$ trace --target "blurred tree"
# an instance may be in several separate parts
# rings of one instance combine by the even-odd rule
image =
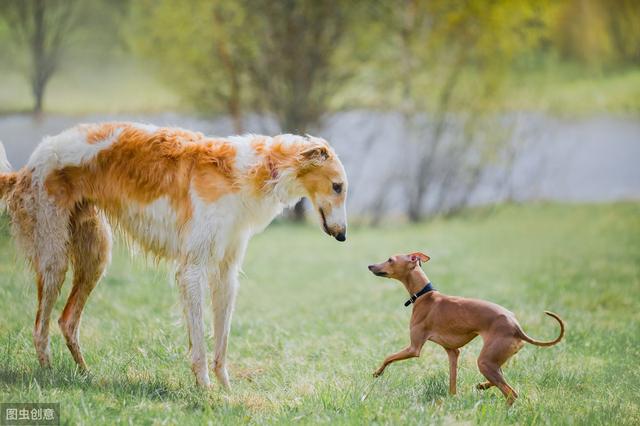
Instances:
[[[130,39],[135,51],[155,62],[172,85],[177,86],[195,107],[208,113],[225,111],[232,119],[235,133],[244,132],[242,108],[248,101],[244,99],[246,82],[244,73],[249,44],[253,42],[247,30],[245,11],[240,3],[221,0],[142,0],[134,2],[130,22]]]
[[[344,77],[333,62],[334,54],[346,30],[347,2],[339,0],[318,1],[310,0],[286,0],[274,2],[269,0],[242,0],[247,11],[251,11],[248,21],[255,43],[246,65],[257,94],[257,105],[274,114],[282,130],[286,132],[305,133],[317,125],[326,111],[329,98],[338,88]]]
[[[640,3],[636,0],[566,0],[557,5],[556,19],[552,23],[552,39],[557,49],[564,59],[574,60],[587,65],[592,68],[601,69],[607,66],[619,64],[640,64]]]
[[[607,26],[607,7],[598,1],[586,0],[572,0],[567,2],[560,14],[556,23],[555,36],[558,48],[563,57],[578,60],[589,65],[598,67],[604,62],[610,61],[614,54],[613,41]]]
[[[500,104],[500,95],[514,54],[536,43],[541,27],[535,7],[541,3],[530,0],[498,0],[487,2],[436,0],[425,2],[417,0],[378,1],[373,11],[380,38],[370,40],[378,49],[367,49],[385,54],[368,59],[379,63],[378,84],[389,95],[399,91],[401,100],[400,109],[404,118],[405,138],[403,166],[396,177],[405,188],[407,217],[414,222],[424,217],[428,197],[430,214],[453,212],[466,204],[488,161],[499,157],[509,138],[493,121]]]
[[[619,59],[626,63],[636,64],[640,64],[640,2],[636,0],[617,0],[615,7],[608,7],[609,15],[608,24],[612,35],[613,45],[618,53]]]
[[[15,41],[19,46],[28,50],[30,58],[29,63],[30,84],[34,100],[33,112],[40,115],[43,105],[43,100],[46,87],[52,76],[57,70],[69,35],[79,26],[76,17],[79,2],[75,0],[0,0],[0,14],[10,27]]]
[[[345,0],[284,0],[280,1],[260,0],[242,0],[247,11],[248,21],[255,42],[250,56],[246,57],[246,65],[256,97],[256,106],[274,116],[283,132],[305,134],[317,127],[322,117],[327,111],[330,98],[339,88],[345,79],[345,68],[336,67],[334,54],[346,32],[350,3]],[[302,201],[294,207],[292,217],[297,220],[304,219],[304,205]]]
[[[235,132],[243,133],[242,112],[249,108],[266,112],[276,118],[282,132],[305,133],[316,127],[328,107],[329,99],[343,80],[343,68],[334,66],[334,53],[345,32],[347,11],[351,3],[346,0],[285,0],[276,2],[268,0],[145,0],[134,3],[131,23],[134,28],[132,40],[136,50],[159,63],[165,73],[199,109],[210,112],[223,110],[233,118]],[[297,204],[294,217],[300,219],[304,216],[303,204]]]

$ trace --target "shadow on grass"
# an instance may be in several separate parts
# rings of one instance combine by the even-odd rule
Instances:
[[[417,394],[417,398],[419,402],[424,403],[433,402],[448,397],[448,378],[440,374],[436,374],[438,375],[423,378],[425,379],[421,381],[419,388],[415,391]]]
[[[193,400],[193,396],[205,392],[193,386],[185,386],[181,383],[170,383],[160,378],[148,377],[137,378],[119,377],[111,379],[97,376],[87,373],[83,373],[74,368],[68,367],[45,369],[37,367],[27,370],[1,366],[0,371],[0,384],[27,390],[35,382],[41,389],[54,389],[65,390],[76,389],[84,391],[93,391],[107,393],[111,393],[115,395],[126,395],[162,401],[171,400],[178,401]]]
[[[396,378],[390,382],[386,383],[381,383],[381,386],[373,392],[376,396],[382,396],[386,394],[390,397],[405,401],[416,401],[422,404],[432,403],[448,397],[448,376],[441,374],[434,374],[429,372],[424,374],[424,376],[413,380],[401,381]]]

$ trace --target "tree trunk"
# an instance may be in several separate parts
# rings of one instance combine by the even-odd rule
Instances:
[[[32,84],[32,91],[34,98],[33,114],[39,117],[42,113],[43,105],[44,92],[46,85],[46,81],[38,81],[35,78]]]
[[[45,47],[45,12],[46,4],[44,0],[36,0],[34,7],[33,23],[34,27],[34,32],[31,49],[33,66],[32,83],[32,91],[34,98],[34,105],[33,112],[37,115],[41,115],[42,109],[44,92],[48,78]]]
[[[36,0],[34,4],[33,20],[34,32],[31,42],[32,65],[33,65],[31,84],[34,101],[33,113],[37,116],[41,115],[43,108],[44,95],[46,87],[55,69],[55,61],[54,52],[57,46],[50,46],[48,52],[46,45],[47,22],[46,19],[46,0]]]
[[[232,120],[234,132],[238,134],[244,133],[244,129],[242,116],[241,93],[240,70],[237,63],[231,53],[229,46],[229,40],[221,33],[215,44],[218,55],[227,74],[229,80],[230,90],[229,94],[226,100],[227,106],[227,111],[230,115]],[[215,25],[221,27],[223,26],[224,19],[221,15],[219,9],[214,8],[212,17]]]
[[[234,132],[234,133],[239,135],[244,133],[244,128],[242,114],[238,92],[233,92],[228,102],[228,110],[231,116]]]
[[[304,200],[303,198],[302,200],[298,201],[294,207],[291,211],[291,219],[295,222],[303,222],[305,218],[305,212],[306,212]]]
[[[416,197],[410,200],[407,214],[410,222],[415,223],[419,222],[422,218],[422,194],[418,193]]]
[[[414,196],[410,200],[407,214],[411,222],[417,222],[424,218],[422,210],[427,189],[429,185],[428,178],[442,142],[446,125],[447,115],[455,88],[456,89],[463,66],[463,56],[461,55],[454,64],[454,68],[448,75],[441,93],[440,93],[436,110],[434,114],[434,129],[431,136],[432,143],[428,150],[423,152],[419,158],[418,167],[415,183],[415,189]]]

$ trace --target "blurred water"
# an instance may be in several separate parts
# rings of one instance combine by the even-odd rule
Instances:
[[[470,199],[472,205],[512,200],[521,201],[544,200],[579,202],[601,202],[631,199],[640,199],[640,121],[629,118],[604,116],[581,119],[561,119],[535,114],[521,114],[511,122],[516,123],[511,142],[517,149],[518,154],[512,168],[507,170],[502,163],[488,165]],[[339,113],[329,117],[318,135],[326,137],[336,149],[345,165],[350,181],[349,211],[353,214],[366,214],[373,206],[382,202],[386,213],[397,214],[403,211],[405,199],[401,183],[396,180],[407,159],[403,120],[399,113],[388,112],[353,111]],[[37,122],[27,115],[0,116],[0,137],[15,168],[23,166],[34,148],[45,135],[55,134],[80,122],[93,122],[115,120],[130,120],[169,126],[178,126],[212,135],[228,135],[232,133],[231,121],[223,117],[210,120],[178,114],[157,114],[153,115],[94,115],[81,117],[49,115]],[[245,124],[248,133],[273,134],[279,132],[273,121],[258,116],[249,116]]]

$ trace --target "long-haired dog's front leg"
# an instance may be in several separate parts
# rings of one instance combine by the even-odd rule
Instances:
[[[213,369],[219,382],[223,387],[228,389],[230,385],[229,378],[226,366],[226,357],[228,342],[228,337],[230,332],[232,316],[234,308],[238,285],[235,273],[223,273],[218,283],[212,283],[213,289],[212,293],[214,322],[215,353]]]
[[[187,263],[179,266],[176,276],[177,283],[180,289],[189,338],[191,357],[191,367],[196,379],[197,384],[203,387],[210,387],[210,382],[208,371],[206,349],[204,338],[203,301],[203,287],[206,281],[207,274],[207,270],[204,266]]]
[[[228,389],[230,385],[226,364],[226,358],[228,342],[236,296],[239,285],[238,279],[239,267],[243,258],[247,243],[246,241],[238,241],[237,243],[229,247],[226,254],[217,271],[210,277],[210,281],[213,309],[215,345],[214,372],[218,380],[222,386]]]

